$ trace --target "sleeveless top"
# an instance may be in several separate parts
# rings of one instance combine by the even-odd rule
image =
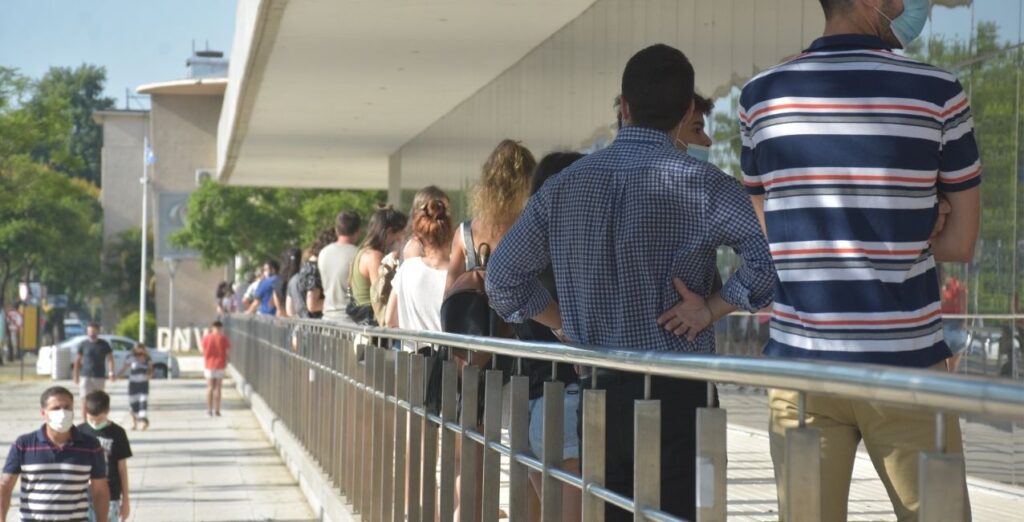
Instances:
[[[362,306],[371,304],[370,290],[371,282],[369,278],[362,275],[359,268],[361,257],[368,249],[362,248],[357,252],[352,265],[350,276],[350,285],[353,299],[357,305]]]

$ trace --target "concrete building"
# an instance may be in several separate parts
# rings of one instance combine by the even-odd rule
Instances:
[[[141,227],[141,205],[139,201],[139,180],[142,174],[142,153],[145,139],[149,132],[149,112],[138,110],[106,110],[94,112],[93,119],[103,127],[103,146],[101,154],[101,205],[103,209],[103,243],[106,248],[122,232]],[[104,331],[111,331],[120,319],[112,303],[116,296],[104,296],[101,317],[101,325]]]
[[[108,242],[123,230],[141,227],[140,178],[142,174],[143,141],[147,136],[156,159],[150,169],[149,222],[154,233],[155,315],[162,334],[159,339],[147,339],[147,343],[168,347],[174,338],[176,349],[198,345],[196,334],[206,327],[216,314],[214,291],[218,283],[226,277],[223,269],[206,269],[201,266],[196,253],[175,248],[167,241],[168,236],[183,225],[184,208],[189,194],[195,189],[200,177],[212,172],[216,164],[217,127],[226,83],[227,62],[219,52],[201,50],[187,60],[188,78],[139,86],[138,93],[151,96],[150,111],[101,111],[94,116],[104,127],[103,176],[104,240]],[[111,311],[104,314],[104,327],[110,330],[119,318]],[[175,333],[166,330],[173,323]]]

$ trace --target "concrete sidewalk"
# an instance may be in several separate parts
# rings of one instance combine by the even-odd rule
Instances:
[[[134,455],[129,461],[132,508],[131,521],[146,522],[173,521],[318,521],[298,486],[257,424],[256,420],[229,382],[224,384],[223,417],[205,418],[205,383],[200,380],[152,381],[150,405],[151,428],[147,431],[130,431],[125,380],[107,386],[112,398],[112,418],[128,430]],[[0,384],[0,444],[4,457],[15,437],[40,427],[38,400],[40,393],[53,383],[46,381]],[[18,487],[7,521],[17,521]],[[70,381],[57,383],[71,388]]]

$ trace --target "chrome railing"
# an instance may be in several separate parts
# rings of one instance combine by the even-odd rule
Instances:
[[[803,400],[807,392],[933,410],[940,428],[946,415],[964,413],[1014,420],[1024,419],[1024,387],[1013,382],[881,366],[609,349],[345,325],[337,323],[234,315],[227,320],[227,331],[233,342],[232,364],[318,462],[365,521],[454,521],[457,435],[484,448],[482,466],[475,451],[463,451],[459,469],[463,484],[482,484],[482,506],[471,493],[459,496],[459,512],[477,514],[482,521],[497,521],[501,460],[509,462],[509,514],[511,521],[526,520],[529,469],[542,474],[541,520],[560,520],[562,483],[581,489],[583,521],[602,521],[606,502],[633,513],[636,520],[680,520],[659,510],[660,488],[656,473],[636,479],[631,498],[605,488],[605,390],[588,389],[583,392],[582,470],[580,475],[561,470],[563,391],[561,382],[545,383],[543,456],[532,455],[528,441],[528,378],[518,375],[510,378],[510,401],[503,403],[501,371],[463,366],[460,390],[455,360],[443,361],[441,405],[438,416],[424,406],[427,358],[415,352],[385,348],[403,342],[415,348],[429,345],[641,374],[706,381],[728,383],[800,392],[800,427],[790,431],[784,472],[790,493],[786,509],[789,520],[820,520],[819,433],[803,425]],[[726,520],[726,411],[705,407],[697,413],[697,521]],[[921,521],[939,520],[951,513],[962,513],[966,501],[952,476],[964,474],[963,456],[942,454],[944,431],[936,429],[936,452],[921,455]],[[637,403],[634,427],[636,440],[635,461],[658,468],[660,403],[648,400]],[[477,419],[478,373],[485,373],[483,419]],[[510,417],[507,440],[501,436],[503,412]],[[456,414],[460,395],[462,415]]]

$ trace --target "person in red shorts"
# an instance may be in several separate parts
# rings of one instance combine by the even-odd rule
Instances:
[[[220,408],[222,393],[222,385],[230,347],[230,340],[223,332],[223,324],[219,321],[213,321],[212,330],[203,337],[202,346],[205,366],[204,375],[207,380],[207,417],[220,416]]]

